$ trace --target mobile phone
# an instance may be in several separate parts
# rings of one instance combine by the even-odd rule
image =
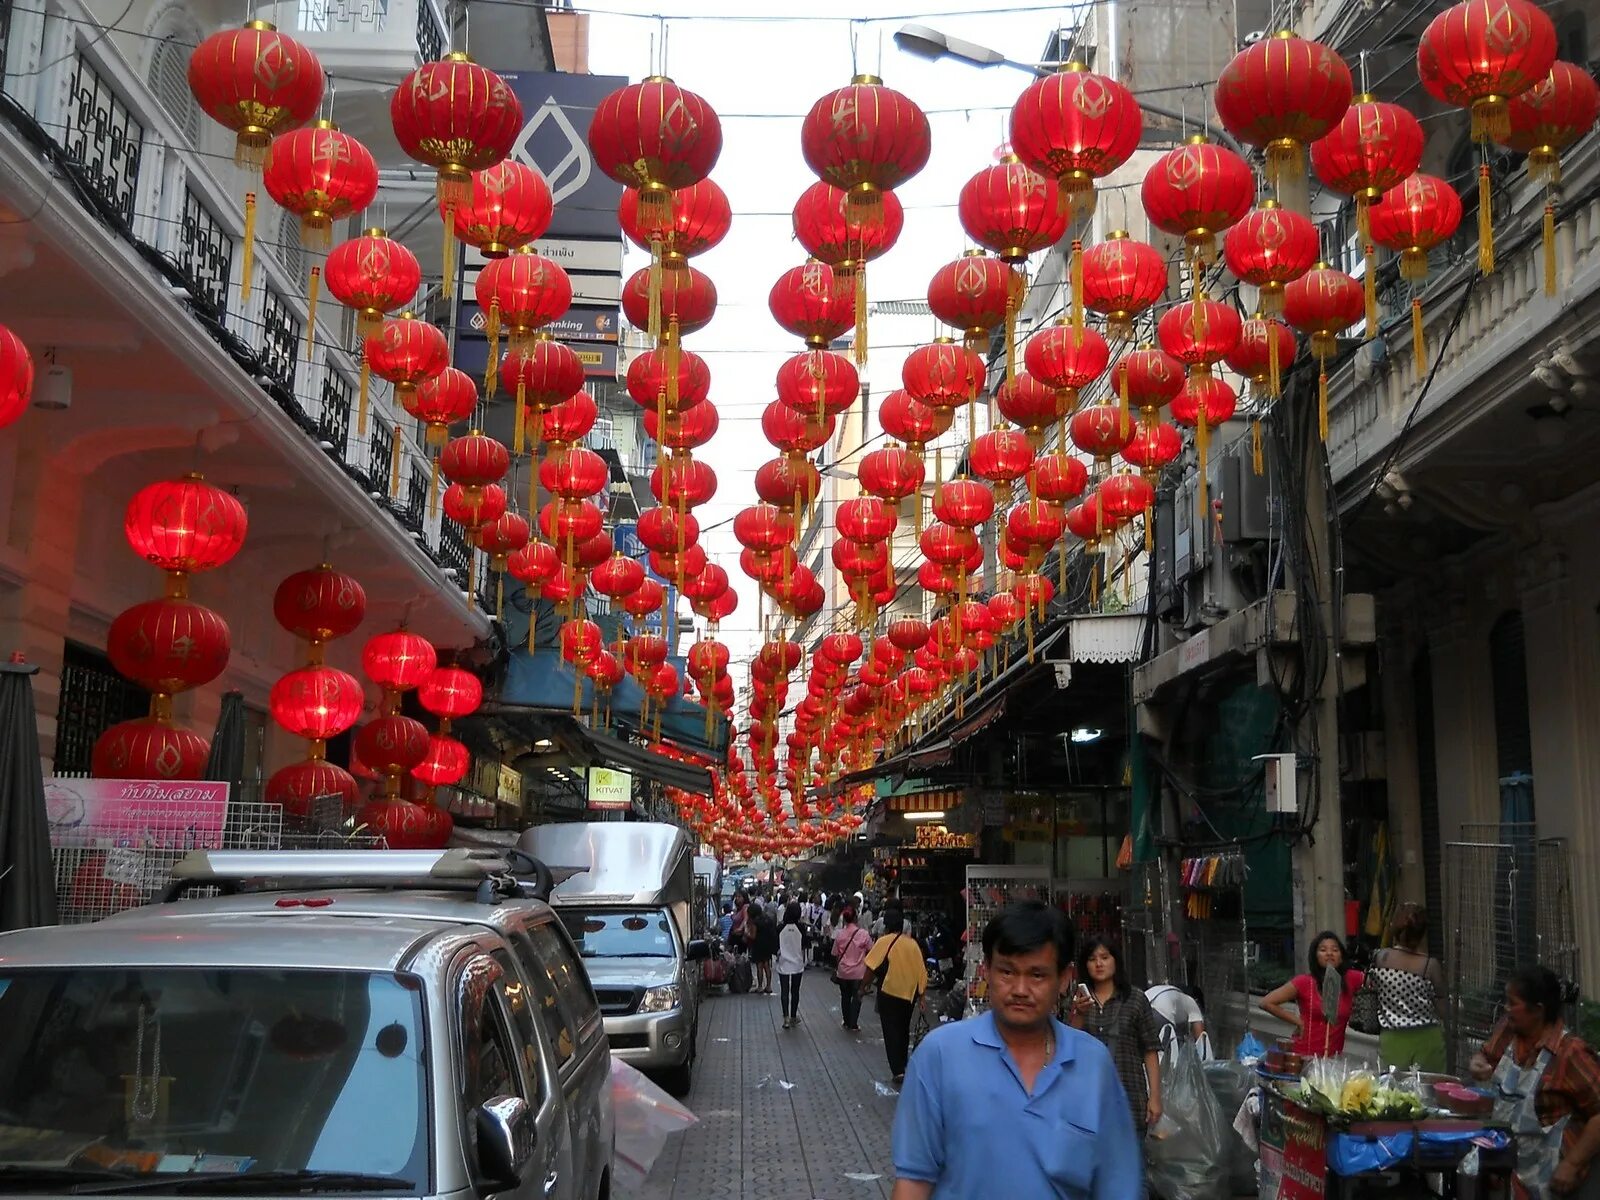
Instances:
[[[1083,999],[1087,1000],[1092,998],[1089,989],[1085,983],[1079,982],[1076,989],[1077,995]]]

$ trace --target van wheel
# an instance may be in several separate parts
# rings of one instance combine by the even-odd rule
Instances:
[[[661,1084],[668,1093],[678,1098],[683,1098],[689,1093],[692,1079],[693,1061],[692,1056],[683,1063],[661,1073]]]

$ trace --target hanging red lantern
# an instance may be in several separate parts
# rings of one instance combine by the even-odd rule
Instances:
[[[449,365],[449,345],[442,331],[428,322],[416,319],[411,312],[403,312],[399,317],[383,320],[378,336],[365,338],[358,412],[358,433],[365,436],[368,393],[366,384],[368,372],[393,383],[398,401],[404,406],[422,381],[438,375]]]
[[[887,252],[897,241],[904,227],[903,205],[892,193],[884,193],[877,210],[850,205],[845,190],[826,183],[810,185],[797,201],[793,213],[793,226],[796,237],[809,255],[828,265],[845,278],[852,278],[869,262]]]
[[[474,546],[489,555],[491,569],[500,572],[507,571],[509,556],[528,544],[531,534],[531,528],[526,518],[515,512],[503,512],[492,521],[482,522],[470,530],[470,540]]]
[[[570,500],[580,500],[595,496],[605,489],[609,481],[609,467],[600,455],[582,446],[575,446],[548,457],[540,466],[540,483],[551,495]]]
[[[621,299],[624,315],[638,329],[648,329],[652,303],[658,304],[658,320],[676,336],[693,333],[705,327],[716,313],[718,291],[709,277],[692,267],[685,265],[642,269],[634,273],[623,286]],[[657,290],[652,300],[652,287]]]
[[[1433,17],[1418,42],[1418,73],[1424,89],[1441,102],[1471,110],[1473,139],[1482,142],[1509,136],[1509,102],[1547,78],[1556,60],[1557,36],[1552,19],[1529,0],[1463,0]]]
[[[801,125],[801,147],[807,164],[825,182],[846,191],[852,204],[869,210],[880,203],[879,197],[904,183],[926,165],[931,149],[931,130],[926,116],[913,101],[869,75],[856,75],[849,85],[822,96],[812,107]]]
[[[346,672],[323,665],[312,665],[289,672],[274,683],[269,695],[269,708],[276,723],[292,735],[314,742],[311,758],[323,758],[322,744],[354,726],[364,706],[364,695],[361,683]]]
[[[1155,490],[1153,485],[1141,475],[1128,472],[1116,472],[1102,483],[1099,489],[1102,507],[1109,522],[1122,525],[1141,515],[1147,516],[1155,501]]]
[[[509,453],[503,444],[474,430],[467,435],[451,439],[443,448],[439,456],[439,472],[453,484],[458,484],[469,491],[497,483],[504,478],[509,468]]]
[[[1078,458],[1063,451],[1037,457],[1029,474],[1029,489],[1031,494],[1047,502],[1060,504],[1080,497],[1087,486],[1087,469]]]
[[[989,481],[994,485],[997,498],[1001,503],[1009,503],[1012,484],[1025,475],[1033,460],[1033,450],[1025,436],[1016,430],[1002,428],[989,431],[973,440],[969,452],[969,460],[973,474]]]
[[[0,324],[0,429],[12,424],[24,413],[31,402],[34,374],[32,359],[26,347],[13,331]]]
[[[1225,358],[1227,365],[1248,380],[1259,396],[1276,397],[1281,393],[1281,374],[1296,358],[1298,346],[1294,332],[1280,319],[1257,317],[1244,322],[1239,340]]]
[[[1426,368],[1426,341],[1418,285],[1427,277],[1429,252],[1455,235],[1463,216],[1463,207],[1459,195],[1445,180],[1418,172],[1390,190],[1371,209],[1370,221],[1374,241],[1400,255],[1400,276],[1414,286],[1411,304],[1414,361],[1419,378]],[[1553,215],[1547,207],[1547,220],[1553,222]]]
[[[241,28],[221,31],[203,40],[190,56],[187,71],[189,87],[199,105],[209,117],[236,133],[235,160],[239,166],[259,167],[274,136],[302,125],[314,117],[321,103],[325,83],[322,69],[313,52],[266,21],[249,21]]]
[[[741,545],[758,552],[772,553],[790,545],[793,539],[794,527],[791,517],[781,509],[766,504],[758,504],[741,509],[735,516],[733,522],[734,535]]]
[[[640,515],[636,528],[636,534],[641,544],[652,551],[662,553],[676,553],[697,543],[699,535],[699,523],[693,515],[688,513],[679,514],[673,510],[658,507],[648,509]]]
[[[1259,292],[1258,302],[1262,312],[1271,315],[1281,314],[1283,286],[1302,276],[1317,260],[1321,252],[1318,231],[1308,217],[1279,206],[1275,200],[1263,200],[1261,204],[1228,230],[1223,243],[1224,258],[1229,270],[1241,281],[1257,288]]]
[[[360,728],[354,738],[354,750],[361,763],[393,785],[397,795],[399,776],[421,762],[427,752],[429,733],[420,721],[396,714],[377,716]],[[415,678],[419,682],[428,672],[423,672]]]
[[[596,163],[607,176],[637,191],[641,217],[647,223],[672,210],[674,192],[705,180],[715,164],[722,148],[721,125],[713,109],[702,97],[661,76],[651,76],[639,83],[627,85],[601,99],[591,123],[588,139]]]
[[[1112,383],[1125,408],[1136,408],[1148,414],[1152,414],[1172,401],[1185,384],[1184,365],[1164,350],[1150,346],[1145,346],[1124,355],[1112,368]]]
[[[511,251],[530,244],[547,232],[553,213],[553,200],[548,186],[540,173],[523,162],[508,157],[492,166],[472,173],[470,193],[449,212],[441,202],[441,218],[450,223],[456,240],[474,247],[488,258],[503,257]]]
[[[274,594],[273,609],[275,619],[288,632],[311,643],[313,648],[313,662],[322,643],[346,636],[357,628],[365,615],[366,599],[364,590],[356,579],[324,562],[315,568],[290,574],[278,586]]]
[[[1141,188],[1141,201],[1153,226],[1185,240],[1191,261],[1199,268],[1216,260],[1216,236],[1239,221],[1249,210],[1255,197],[1255,180],[1249,166],[1237,153],[1207,141],[1203,135],[1196,135],[1184,144],[1159,157],[1146,172]]]
[[[401,149],[411,158],[435,169],[441,210],[453,214],[458,207],[471,201],[473,172],[487,170],[507,157],[523,127],[523,114],[519,100],[498,74],[473,62],[467,54],[455,50],[438,61],[424,63],[403,78],[390,99],[390,120]],[[446,222],[447,234],[454,226]]]
[[[407,414],[426,425],[425,439],[428,445],[438,447],[448,442],[450,425],[469,419],[476,410],[479,396],[476,382],[464,372],[454,367],[447,367],[438,374],[420,381],[415,388],[400,398]]]
[[[650,481],[650,491],[660,505],[681,510],[700,506],[714,497],[717,485],[716,472],[706,463],[685,457],[664,459],[653,469]]]
[[[929,631],[927,622],[915,617],[900,617],[890,621],[884,634],[894,646],[907,653],[911,653],[919,649],[927,642]]]
[[[767,462],[755,471],[755,488],[759,499],[781,508],[798,509],[812,502],[819,495],[821,479],[817,468],[807,460],[784,456]]]
[[[559,555],[553,545],[531,540],[526,546],[508,556],[507,569],[517,580],[536,592],[547,581],[556,577],[562,566]]]
[[[1163,349],[1176,360],[1192,368],[1207,370],[1220,361],[1237,345],[1242,331],[1242,319],[1231,305],[1208,299],[1202,291],[1196,299],[1175,304],[1165,312],[1158,323],[1157,334]]]
[[[928,443],[941,436],[951,428],[954,416],[952,407],[937,408],[923,402],[904,389],[895,389],[884,398],[879,411],[879,421],[887,435],[900,441],[913,453],[920,456]],[[923,381],[919,373],[918,383]]]
[[[248,523],[244,508],[234,496],[204,481],[199,473],[190,473],[176,480],[153,483],[142,488],[131,499],[125,513],[124,532],[131,548],[145,561],[178,577],[222,567],[237,554],[245,539]]]
[[[217,678],[227,666],[231,645],[228,625],[218,613],[186,599],[165,597],[134,604],[114,618],[107,633],[107,654],[118,673],[151,692],[167,696],[199,687]]]
[[[431,736],[428,750],[422,762],[412,769],[411,774],[417,779],[431,787],[452,785],[460,781],[466,774],[470,764],[470,753],[465,745],[455,738],[441,733]]]
[[[1325,135],[1348,109],[1354,90],[1348,64],[1330,47],[1283,31],[1245,48],[1222,69],[1213,101],[1222,124],[1236,139],[1265,150],[1267,179],[1275,187],[1282,185],[1286,175],[1303,176],[1305,147]]]
[[[974,351],[947,338],[938,338],[933,343],[913,349],[902,364],[902,383],[909,396],[934,409],[953,409],[964,403],[971,403],[984,385],[987,372],[982,357]]]
[[[418,701],[425,710],[445,720],[459,719],[477,710],[483,699],[482,683],[475,674],[458,667],[437,667],[418,686]]]
[[[504,489],[496,484],[469,487],[459,483],[452,483],[443,491],[442,508],[445,518],[457,523],[470,533],[481,527],[496,522],[507,512],[508,502]]]
[[[897,525],[897,515],[895,509],[885,501],[875,497],[856,497],[840,503],[835,514],[835,527],[843,537],[862,542],[878,542],[891,537]]]
[[[1182,454],[1182,439],[1176,428],[1166,421],[1155,421],[1139,426],[1133,437],[1120,453],[1125,462],[1148,476],[1157,475]]]
[[[354,776],[342,768],[320,759],[309,759],[285,765],[267,780],[264,791],[265,802],[281,806],[287,816],[300,820],[309,820],[316,802],[332,800],[341,814],[355,803],[359,787]]]
[[[669,417],[701,403],[709,395],[711,376],[705,361],[693,352],[674,347],[669,350],[658,349],[647,351],[634,357],[629,364],[626,379],[629,394],[642,409],[656,409],[659,415]]]
[[[1032,446],[1036,449],[1042,444],[1045,431],[1069,411],[1071,404],[1061,393],[1025,372],[1021,372],[1012,380],[1002,383],[995,393],[995,405],[1003,418],[1023,429]],[[1075,392],[1068,392],[1072,397],[1076,398]]]
[[[1319,429],[1324,440],[1327,434],[1327,360],[1337,352],[1337,335],[1362,317],[1365,305],[1362,285],[1345,273],[1320,262],[1314,269],[1285,288],[1284,318],[1295,329],[1310,336],[1312,353],[1319,363]]]
[[[1544,77],[1509,100],[1506,131],[1495,139],[1510,150],[1527,155],[1528,178],[1554,186],[1561,181],[1560,154],[1593,128],[1600,113],[1600,87],[1584,67],[1557,59]]]
[[[975,553],[980,563],[982,551],[976,535],[970,530],[934,522],[923,530],[919,538],[919,545],[924,555],[930,562],[943,566],[958,567],[968,562]]]
[[[1011,544],[1026,555],[1032,548],[1047,549],[1060,537],[1064,529],[1064,511],[1057,505],[1043,500],[1036,495],[1030,497],[1027,502],[1018,505],[1007,514],[1006,523],[1007,534]]]
[[[339,130],[331,121],[319,120],[306,128],[288,131],[275,138],[268,150],[263,170],[263,185],[276,204],[299,217],[301,243],[308,246],[329,246],[333,223],[359,214],[371,204],[378,190],[378,167],[372,154],[359,140]]]
[[[203,736],[173,725],[166,718],[150,716],[121,722],[106,729],[96,740],[91,753],[91,775],[96,778],[175,780],[199,780],[204,773],[210,744]]]
[[[1061,200],[1059,184],[1022,163],[1015,154],[1004,154],[999,163],[978,172],[962,187],[957,210],[964,229],[973,240],[993,251],[1002,261],[1014,264],[1023,263],[1030,254],[1053,246],[1066,235],[1070,216]]]
[[[781,400],[774,400],[764,408],[761,420],[763,434],[772,445],[789,455],[804,455],[823,446],[833,436],[837,418],[825,412],[820,418],[813,407],[804,410],[796,408]]]
[[[892,445],[872,450],[862,457],[858,471],[858,483],[863,492],[895,504],[917,492],[922,486],[925,476],[925,469],[922,462],[908,450]]]
[[[340,243],[329,254],[323,272],[330,293],[343,304],[357,311],[357,333],[365,339],[377,334],[387,313],[403,308],[413,300],[421,283],[421,268],[414,255],[402,244],[387,237],[383,228],[366,229],[361,236]]]
[[[1086,387],[1103,373],[1109,361],[1109,347],[1104,337],[1092,328],[1078,329],[1065,321],[1045,328],[1034,334],[1025,345],[1024,360],[1027,372],[1043,385],[1055,389],[1063,412],[1069,412],[1077,403],[1079,391]],[[1026,423],[1009,417],[1020,425]]]
[[[474,287],[476,300],[485,318],[485,326],[490,345],[490,363],[498,361],[500,333],[505,330],[513,348],[528,344],[536,332],[565,314],[572,303],[572,284],[564,269],[527,246],[502,258],[492,260],[479,271]]]
[[[800,414],[812,414],[818,419],[847,412],[860,399],[861,387],[858,372],[846,356],[830,351],[813,349],[800,352],[786,359],[777,372],[776,385],[779,400]]]
[[[1009,358],[1014,360],[1014,329],[1016,314],[1022,301],[1024,284],[1021,276],[1003,262],[978,250],[971,250],[960,258],[941,267],[932,277],[927,294],[930,309],[938,320],[959,330],[968,348],[977,351],[985,349],[994,330],[1004,325]]]
[[[1220,378],[1209,374],[1197,374],[1190,377],[1171,404],[1171,414],[1176,423],[1196,429],[1196,446],[1199,463],[1198,503],[1202,514],[1206,514],[1207,464],[1209,431],[1233,417],[1237,407],[1237,396],[1232,386]]]
[[[437,667],[437,654],[432,644],[426,639],[402,628],[374,635],[365,643],[362,653],[362,668],[366,676],[385,690],[399,692],[417,687]],[[361,755],[363,762],[375,769],[380,765],[376,759],[363,751]]]
[[[1081,217],[1093,211],[1094,181],[1111,173],[1128,160],[1139,145],[1143,127],[1141,111],[1131,92],[1115,79],[1089,71],[1081,63],[1067,63],[1057,73],[1032,83],[1014,104],[1010,118],[1010,142],[1018,157],[1032,169],[1057,181],[1063,200]]]
[[[1113,404],[1098,404],[1081,409],[1070,418],[1069,431],[1071,440],[1077,448],[1090,455],[1098,462],[1103,463],[1125,447],[1132,438],[1135,427],[1127,412]]]
[[[708,444],[720,427],[720,417],[715,404],[698,404],[686,410],[667,415],[664,421],[654,409],[645,410],[642,415],[645,428],[649,437],[667,449],[677,451],[692,451]],[[775,410],[787,414],[792,411],[774,400],[764,411],[763,422],[766,412]]]
[[[1167,265],[1160,252],[1147,243],[1132,239],[1125,230],[1111,231],[1105,241],[1088,248],[1084,253],[1082,270],[1084,307],[1106,316],[1108,338],[1125,340],[1133,337],[1133,319],[1153,305],[1165,294],[1169,283]]]
[[[528,440],[574,441],[588,432],[599,412],[590,397],[587,405],[595,411],[584,425],[584,416],[588,410],[578,398],[585,380],[585,368],[577,353],[565,345],[540,333],[530,342],[509,350],[498,373],[515,397],[517,409],[513,429],[513,451],[520,456]],[[570,401],[577,407],[567,410],[572,422],[556,421],[563,430],[581,426],[583,431],[570,438],[557,438],[546,426],[555,408]]]
[[[618,209],[619,223],[625,235],[641,249],[650,250],[664,267],[683,266],[688,258],[704,253],[720,243],[730,230],[732,219],[731,207],[721,187],[708,177],[675,191],[670,206],[650,203],[641,205],[639,192],[630,187],[624,190]]]
[[[854,321],[854,280],[837,276],[831,266],[813,259],[804,265],[785,271],[769,293],[769,308],[778,324],[788,332],[804,339],[809,348],[824,349],[850,329]]]
[[[645,582],[646,575],[643,566],[633,559],[620,554],[615,554],[595,569],[591,576],[591,582],[597,591],[616,603],[634,592]]]

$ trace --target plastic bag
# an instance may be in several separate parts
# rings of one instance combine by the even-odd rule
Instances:
[[[1264,1057],[1266,1052],[1264,1044],[1251,1032],[1246,1032],[1235,1053],[1235,1060],[1247,1066],[1252,1065]]]
[[[669,1136],[697,1122],[698,1118],[635,1068],[613,1056],[611,1060],[610,1083],[615,1129],[614,1163],[618,1180],[634,1186],[642,1185],[654,1162],[663,1149]]]
[[[1230,1194],[1225,1117],[1204,1077],[1193,1044],[1178,1041],[1163,1052],[1161,1062],[1163,1120],[1146,1143],[1150,1190],[1165,1200],[1228,1200]]]
[[[1258,1186],[1254,1118],[1245,1127],[1248,1137],[1241,1131],[1237,1116],[1244,1108],[1255,1082],[1250,1069],[1237,1062],[1206,1062],[1202,1068],[1205,1079],[1224,1116],[1235,1114],[1236,1118],[1224,1139],[1228,1146],[1227,1163],[1231,1195],[1238,1196],[1255,1194]]]

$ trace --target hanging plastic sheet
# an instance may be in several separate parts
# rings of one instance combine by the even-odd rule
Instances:
[[[699,1120],[694,1113],[674,1099],[635,1068],[613,1056],[610,1077],[615,1127],[614,1162],[618,1180],[631,1188],[642,1184],[671,1134],[687,1128]]]

